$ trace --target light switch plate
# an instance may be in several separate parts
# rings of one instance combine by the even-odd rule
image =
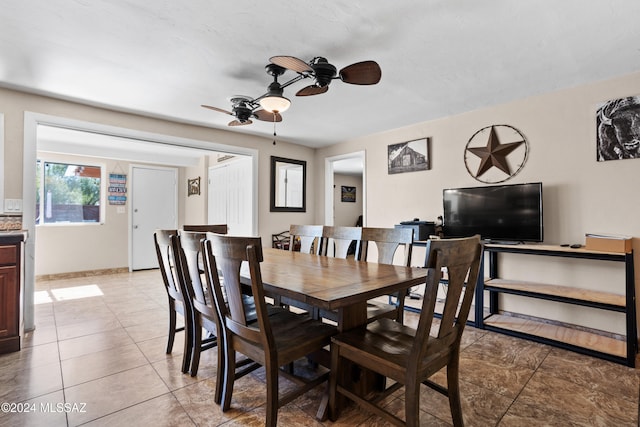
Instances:
[[[22,199],[5,199],[4,207],[4,211],[7,212],[22,212]]]

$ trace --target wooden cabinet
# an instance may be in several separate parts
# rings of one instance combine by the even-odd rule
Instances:
[[[6,353],[20,350],[20,339],[23,334],[22,327],[22,277],[21,273],[22,263],[22,243],[24,239],[24,234],[12,234],[5,236],[0,236],[0,353]]]
[[[633,257],[632,253],[614,253],[565,248],[558,246],[532,245],[500,245],[486,244],[484,250],[489,258],[489,274],[487,279],[483,273],[476,289],[476,327],[491,330],[529,339],[624,364],[634,367],[638,346],[635,299],[635,287]],[[576,258],[591,260],[595,263],[606,261],[612,261],[624,268],[625,285],[623,294],[589,290],[568,286],[550,285],[526,281],[517,281],[506,278],[498,277],[498,263],[500,253],[535,255],[547,257]],[[499,308],[499,294],[517,295],[521,297],[552,301],[624,314],[626,335],[624,341],[567,325],[557,325],[541,319],[504,315]],[[489,298],[489,314],[484,313],[485,306],[484,301],[486,291]]]

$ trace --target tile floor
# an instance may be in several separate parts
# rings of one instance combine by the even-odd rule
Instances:
[[[0,426],[15,426],[213,426],[262,425],[264,421],[265,388],[260,369],[237,383],[231,411],[223,413],[213,401],[216,366],[215,349],[204,353],[198,377],[193,378],[180,372],[182,333],[178,334],[172,355],[165,355],[167,326],[166,299],[158,270],[37,283],[36,330],[25,337],[22,351],[0,356],[0,402],[14,403],[13,410],[23,409],[21,413],[0,412]],[[467,426],[638,426],[639,371],[624,366],[530,342],[468,327],[465,331],[461,356],[463,411]],[[346,409],[337,422],[318,422],[314,416],[324,388],[318,387],[279,411],[279,426],[383,426],[386,422],[352,406]],[[451,424],[447,399],[423,386],[421,424],[427,426],[446,426]],[[402,395],[388,399],[388,406],[402,413]],[[407,312],[407,322],[415,321],[416,315]],[[444,373],[435,375],[442,382]]]

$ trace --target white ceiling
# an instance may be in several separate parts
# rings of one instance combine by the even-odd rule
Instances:
[[[316,56],[324,56],[339,69],[352,63],[372,59],[382,67],[382,81],[376,86],[359,86],[333,81],[327,94],[296,98],[294,92],[310,83],[307,79],[284,90],[293,103],[277,127],[278,139],[317,148],[361,136],[590,82],[606,79],[640,70],[640,1],[636,0],[484,0],[422,0],[402,1],[344,0],[327,2],[300,0],[286,2],[273,0],[225,1],[197,0],[165,1],[131,0],[4,0],[0,9],[0,85],[145,115],[272,137],[273,124],[256,120],[252,125],[230,128],[225,126],[233,117],[199,107],[203,103],[230,110],[229,97],[240,94],[256,97],[264,93],[272,78],[263,70],[272,55],[292,55],[307,61]],[[279,81],[296,76],[290,70]]]

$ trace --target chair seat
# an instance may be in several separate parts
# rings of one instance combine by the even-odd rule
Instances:
[[[332,342],[339,344],[346,351],[351,351],[361,354],[366,354],[366,366],[376,367],[385,366],[391,366],[395,369],[403,370],[407,365],[410,354],[415,342],[416,330],[387,318],[383,318],[368,324],[366,328],[356,328],[332,337]],[[441,355],[440,349],[447,350],[446,340],[430,337],[429,344],[429,352],[427,356],[421,363],[422,368],[417,371],[424,374],[427,365],[431,371],[432,365]],[[404,383],[404,378],[391,378]]]
[[[269,321],[271,326],[276,348],[278,353],[278,365],[281,366],[305,356],[312,352],[318,348],[330,344],[330,338],[337,333],[337,328],[333,326],[314,319],[310,315],[306,313],[297,314],[281,307],[273,306],[268,308],[269,314]]]

